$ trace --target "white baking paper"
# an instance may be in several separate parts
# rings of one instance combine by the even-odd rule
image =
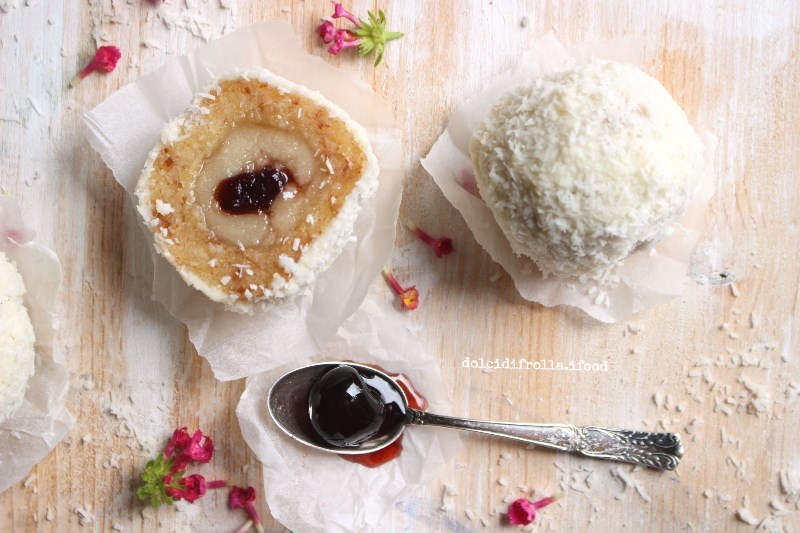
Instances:
[[[25,226],[20,210],[12,198],[0,195],[0,249],[15,263],[27,289],[24,301],[35,332],[35,371],[29,382],[23,403],[14,416],[0,423],[0,493],[18,482],[61,441],[74,424],[74,419],[64,405],[68,384],[69,372],[63,355],[55,344],[57,295],[61,282],[60,262],[54,252],[34,242],[34,232]]]
[[[318,91],[349,113],[352,118],[366,128],[381,169],[377,194],[360,213],[355,225],[356,242],[349,245],[331,267],[318,277],[310,294],[284,300],[250,316],[228,311],[185,283],[169,263],[151,248],[154,264],[153,298],[164,305],[171,314],[187,326],[189,337],[200,355],[206,358],[218,380],[231,380],[254,374],[317,353],[339,326],[361,303],[369,285],[386,263],[393,245],[401,191],[401,133],[395,126],[389,109],[379,97],[353,74],[339,70],[318,57],[307,54],[286,22],[272,21],[241,29],[170,62],[160,69],[117,91],[85,116],[89,141],[134,201],[133,191],[147,156],[159,137],[163,125],[187,108],[193,96],[217,77],[244,69],[265,68],[292,81]],[[142,226],[150,243],[153,235]]]
[[[506,73],[491,81],[483,91],[460,106],[453,114],[447,127],[422,162],[447,199],[458,209],[478,242],[511,276],[520,295],[527,300],[540,303],[546,306],[567,305],[577,307],[596,319],[605,322],[617,322],[651,306],[666,302],[679,295],[689,281],[688,272],[691,252],[702,230],[706,207],[713,193],[713,160],[716,141],[711,134],[701,128],[695,128],[706,146],[706,168],[698,191],[685,216],[673,225],[673,233],[658,243],[653,251],[644,251],[633,254],[613,272],[621,279],[615,287],[601,286],[592,281],[582,283],[577,280],[562,280],[554,277],[544,278],[532,259],[516,255],[492,214],[479,195],[469,153],[469,142],[493,103],[511,87],[541,75],[586,63],[598,58],[639,65],[641,45],[634,41],[619,41],[581,44],[569,47],[563,47],[553,35],[549,34],[536,43],[514,71]]]
[[[345,359],[370,364],[378,364],[388,371],[405,373],[429,402],[431,413],[452,414],[448,391],[434,358],[425,353],[409,331],[401,314],[374,288],[362,305],[318,355],[251,377],[236,409],[242,434],[263,465],[265,494],[272,515],[292,531],[335,531],[388,530],[385,520],[393,507],[404,508],[401,502],[418,488],[437,478],[446,462],[457,455],[461,447],[458,431],[418,426],[406,428],[403,439],[403,450],[399,457],[377,468],[369,468],[345,460],[335,455],[312,449],[296,442],[275,425],[267,409],[268,390],[280,376],[304,364]]]

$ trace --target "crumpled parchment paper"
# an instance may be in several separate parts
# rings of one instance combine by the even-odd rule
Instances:
[[[216,377],[221,380],[233,380],[316,354],[339,326],[360,304],[370,284],[387,261],[393,245],[401,191],[401,132],[395,126],[389,109],[376,94],[353,74],[342,71],[305,52],[287,22],[272,21],[241,29],[169,62],[165,66],[116,92],[85,116],[89,140],[135,203],[134,189],[147,156],[159,137],[164,124],[187,108],[193,96],[217,77],[242,69],[264,68],[322,94],[349,113],[352,118],[366,128],[381,169],[376,196],[361,211],[355,225],[356,242],[349,244],[330,268],[318,276],[309,294],[280,301],[266,310],[247,315],[226,311],[223,305],[211,301],[183,281],[171,265],[150,247],[154,263],[153,298],[187,326],[189,337],[200,355],[207,359]],[[142,226],[150,243],[153,236]]]
[[[431,413],[451,414],[447,385],[440,374],[436,360],[425,353],[409,331],[402,316],[376,289],[372,289],[361,307],[339,330],[322,352],[309,359],[294,362],[250,378],[237,408],[237,414],[244,438],[263,464],[265,493],[272,516],[293,531],[336,531],[379,530],[393,507],[404,509],[402,501],[417,489],[439,476],[444,465],[460,451],[460,439],[457,431],[418,426],[406,428],[403,438],[403,450],[399,457],[377,468],[369,468],[344,460],[336,455],[314,450],[291,439],[274,423],[267,409],[268,392],[273,383],[285,373],[312,362],[346,360],[379,365],[389,372],[401,372],[410,377],[416,388],[429,400]]]
[[[691,252],[702,231],[706,207],[713,193],[713,163],[716,141],[712,135],[701,128],[695,127],[706,148],[706,169],[697,192],[686,214],[672,226],[673,232],[657,244],[652,252],[643,251],[632,254],[613,272],[620,278],[615,287],[599,286],[595,281],[562,280],[554,277],[544,278],[532,259],[516,255],[492,214],[479,195],[469,153],[469,142],[494,102],[511,87],[539,76],[589,62],[597,58],[640,65],[639,47],[636,41],[614,41],[582,44],[564,47],[551,33],[533,45],[516,69],[494,79],[477,95],[465,102],[452,114],[449,124],[422,162],[447,199],[458,209],[478,242],[511,276],[520,295],[527,300],[540,303],[546,306],[567,305],[579,308],[601,322],[617,322],[649,307],[666,302],[681,294],[689,279],[688,274]]]
[[[57,319],[56,310],[57,296],[61,281],[61,264],[54,252],[34,242],[34,232],[25,226],[19,207],[12,198],[0,195],[0,249],[15,263],[27,289],[24,301],[35,332],[35,371],[29,382],[22,406],[11,418],[0,424],[0,493],[18,482],[61,441],[74,424],[74,419],[64,405],[68,384],[69,372],[63,355],[55,344]]]

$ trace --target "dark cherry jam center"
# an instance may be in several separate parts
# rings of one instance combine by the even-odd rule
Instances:
[[[292,178],[291,170],[284,168],[265,167],[251,172],[245,172],[223,180],[219,182],[215,189],[214,197],[222,211],[230,215],[262,213],[270,207],[277,196],[282,192],[284,187]]]
[[[365,441],[388,435],[401,423],[406,414],[402,398],[384,379],[375,374],[345,366],[341,366],[327,372],[317,380],[308,398],[312,413],[311,422],[314,429],[326,442],[339,446],[357,446]],[[370,467],[376,467],[398,456],[402,450],[402,436],[379,451],[355,455],[339,455],[344,459]],[[407,376],[397,373],[393,374],[383,371],[399,385],[406,395],[409,407],[422,410],[428,409],[428,402],[415,388]],[[376,365],[367,365],[379,370],[384,370]]]

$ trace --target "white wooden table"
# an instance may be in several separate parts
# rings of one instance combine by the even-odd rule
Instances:
[[[241,439],[234,411],[244,382],[218,383],[188,342],[183,327],[149,299],[149,262],[130,202],[84,139],[80,115],[125,84],[212,38],[255,21],[288,19],[310,51],[359,74],[390,102],[404,133],[406,176],[401,217],[455,238],[457,253],[443,261],[431,261],[411,234],[400,229],[392,268],[421,287],[424,301],[414,315],[425,346],[452,380],[456,415],[495,419],[564,422],[679,431],[686,442],[686,458],[676,473],[640,471],[473,436],[438,480],[397,509],[386,528],[463,530],[501,527],[493,510],[522,485],[542,491],[565,491],[562,501],[540,513],[537,530],[754,530],[735,515],[743,505],[766,526],[799,529],[800,511],[787,502],[779,483],[780,471],[800,470],[800,452],[795,431],[800,419],[800,323],[798,313],[800,169],[800,3],[789,0],[606,2],[355,2],[348,7],[359,14],[383,6],[393,29],[407,32],[406,38],[390,44],[380,68],[352,55],[328,57],[312,29],[331,7],[322,1],[169,0],[160,8],[144,1],[0,0],[0,59],[0,185],[26,208],[42,242],[56,249],[64,266],[60,339],[72,373],[68,405],[78,420],[71,434],[21,482],[0,496],[0,531],[105,531],[116,525],[125,531],[213,529],[204,512],[182,513],[169,508],[145,511],[135,498],[136,479],[150,454],[175,425],[199,426],[215,434],[218,450],[210,475],[261,488],[260,467]],[[517,295],[509,278],[487,257],[419,164],[457,104],[514,63],[527,46],[551,30],[566,43],[628,37],[642,39],[646,70],[662,81],[691,116],[719,136],[716,194],[703,240],[709,268],[735,274],[735,286],[690,285],[683,297],[617,325],[601,325],[575,310],[529,305]],[[608,373],[480,372],[460,367],[464,357],[609,361]],[[97,42],[119,45],[124,57],[114,74],[91,76],[71,90],[68,82],[93,55]],[[443,483],[454,486],[453,511],[439,511]],[[262,501],[260,509],[269,529],[281,530]],[[224,494],[206,498],[202,506],[225,506]],[[771,517],[771,500],[787,508],[787,515]],[[76,509],[86,509],[94,519],[82,526]]]

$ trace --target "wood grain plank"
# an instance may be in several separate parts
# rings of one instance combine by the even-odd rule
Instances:
[[[641,493],[614,478],[610,465],[467,435],[464,450],[435,482],[393,513],[391,528],[480,529],[482,516],[494,530],[502,521],[492,514],[507,495],[520,496],[519,484],[542,491],[566,491],[563,501],[541,513],[541,530],[646,528],[653,531],[751,529],[733,516],[745,496],[755,517],[767,517],[771,498],[780,497],[777,474],[800,461],[791,429],[800,421],[795,383],[800,379],[798,305],[798,209],[800,202],[799,5],[792,1],[524,2],[352,2],[354,12],[384,6],[391,24],[408,35],[390,46],[380,68],[351,56],[329,57],[311,30],[331,8],[324,2],[230,2],[230,10],[211,0],[173,1],[157,10],[146,2],[95,1],[67,3],[43,2],[19,6],[0,17],[0,185],[33,213],[40,240],[57,250],[64,268],[60,339],[72,373],[69,407],[79,418],[73,433],[31,472],[37,478],[0,494],[0,530],[108,531],[117,523],[126,531],[212,529],[216,526],[204,511],[145,510],[131,496],[143,464],[176,424],[199,425],[215,434],[219,455],[206,473],[261,488],[261,470],[240,436],[234,410],[245,383],[218,383],[187,340],[184,329],[148,298],[151,268],[132,207],[105,167],[83,140],[80,115],[118,88],[203,42],[203,31],[212,37],[253,22],[278,18],[290,21],[308,50],[345,69],[356,72],[388,100],[404,134],[405,187],[400,217],[456,239],[457,253],[441,261],[430,258],[409,233],[399,229],[392,267],[423,290],[423,305],[412,317],[428,352],[436,356],[454,391],[453,414],[486,418],[615,425],[680,431],[687,441],[687,458],[676,473],[620,470],[641,484]],[[510,279],[485,254],[419,164],[456,106],[513,64],[531,43],[551,30],[566,43],[633,36],[642,40],[646,70],[663,82],[692,118],[718,135],[717,191],[709,210],[705,266],[737,275],[738,297],[727,287],[690,285],[681,299],[644,312],[625,324],[601,325],[574,310],[531,305],[519,298]],[[467,370],[460,365],[465,357],[609,361],[608,373]],[[93,75],[71,90],[67,83],[94,51],[93,30],[122,48],[125,62],[112,76]],[[749,386],[768,395],[767,413],[751,415],[724,401],[750,402]],[[201,16],[207,23],[187,29],[179,16],[170,28],[157,13]],[[457,487],[452,511],[440,512],[442,482]],[[89,507],[96,520],[82,527],[74,508]],[[764,361],[765,368],[729,364],[743,355]],[[203,508],[224,508],[224,494],[203,501]],[[281,530],[262,501],[261,511],[270,530]],[[791,511],[782,524],[800,524],[800,512]],[[732,414],[719,412],[718,397]],[[721,442],[722,431],[735,442]]]

